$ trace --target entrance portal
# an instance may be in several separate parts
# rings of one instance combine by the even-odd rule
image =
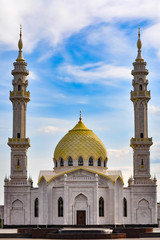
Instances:
[[[86,211],[82,210],[84,211],[81,210],[78,210],[77,213],[77,225],[85,225],[86,223]]]

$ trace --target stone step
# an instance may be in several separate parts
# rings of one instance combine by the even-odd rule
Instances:
[[[0,238],[32,238],[32,234],[26,233],[0,233]]]
[[[140,238],[159,238],[160,240],[160,232],[152,232],[150,233],[142,233],[140,234]]]
[[[126,238],[126,234],[124,233],[116,233],[110,234],[100,233],[96,233],[78,232],[77,230],[77,233],[71,233],[73,234],[69,233],[68,234],[66,233],[57,233],[59,234],[52,233],[48,233],[46,236],[46,238],[51,239],[119,239],[124,238],[122,239]]]

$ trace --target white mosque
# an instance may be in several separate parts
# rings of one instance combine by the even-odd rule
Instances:
[[[30,100],[30,93],[27,89],[28,83],[27,77],[30,71],[26,70],[27,64],[23,58],[22,51],[23,44],[21,30],[20,33],[20,39],[18,43],[19,50],[19,54],[12,71],[13,79],[12,83],[14,91],[10,91],[10,99],[13,105],[13,137],[8,139],[8,144],[11,149],[11,169],[10,178],[5,178],[4,183],[4,209],[4,221],[4,225],[74,225],[129,224],[157,224],[157,191],[156,178],[152,179],[150,173],[150,148],[153,139],[148,137],[148,120],[147,113],[148,103],[150,99],[150,93],[147,89],[148,82],[147,78],[148,72],[146,68],[146,62],[142,59],[141,50],[140,29],[137,43],[138,54],[133,65],[132,76],[133,74],[131,97],[134,109],[134,136],[131,140],[130,144],[133,149],[133,177],[128,179],[128,187],[124,187],[122,174],[120,170],[112,171],[107,168],[108,158],[106,148],[100,139],[95,135],[93,131],[86,127],[82,121],[81,114],[78,122],[60,141],[57,145],[54,152],[54,169],[49,171],[40,171],[38,183],[38,187],[34,189],[32,179],[27,177],[27,150],[30,146],[30,140],[26,136],[26,116],[27,104]]]

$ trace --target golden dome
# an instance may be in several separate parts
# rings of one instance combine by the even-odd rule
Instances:
[[[80,156],[85,160],[87,160],[91,157],[96,160],[101,157],[102,161],[106,160],[107,158],[107,152],[105,147],[101,140],[94,134],[92,130],[88,129],[81,120],[81,117],[80,120],[76,126],[71,130],[62,138],[58,144],[55,149],[54,156],[54,160],[58,160],[62,158],[67,161],[68,157],[72,157],[73,160],[77,160]]]

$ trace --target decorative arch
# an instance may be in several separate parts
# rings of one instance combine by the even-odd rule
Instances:
[[[143,199],[138,202],[138,207],[136,211],[136,220],[137,224],[148,224],[152,222],[152,215],[151,208],[149,206],[149,202],[145,199]]]
[[[25,222],[25,217],[24,213],[23,202],[21,200],[17,199],[16,200],[12,202],[12,208],[10,212],[10,223],[16,225],[23,225]]]
[[[73,161],[72,157],[69,157],[68,160],[68,166],[73,166]]]
[[[127,217],[127,202],[126,198],[123,198],[123,216],[126,217]]]
[[[84,162],[83,163],[83,158],[80,156],[78,160],[78,166],[83,166]]]
[[[61,197],[59,197],[58,202],[58,217],[63,217],[63,198]]]
[[[16,199],[12,204],[12,209],[18,209],[16,208],[20,209],[23,209],[23,202],[18,199]]]
[[[39,217],[39,200],[40,199],[36,198],[34,204],[34,217]]]
[[[100,197],[99,200],[99,217],[104,217],[104,201],[103,197]]]
[[[93,166],[93,159],[94,158],[90,157],[88,163],[89,166]]]
[[[75,201],[87,201],[89,199],[83,194],[82,193],[78,194],[75,198]]]

